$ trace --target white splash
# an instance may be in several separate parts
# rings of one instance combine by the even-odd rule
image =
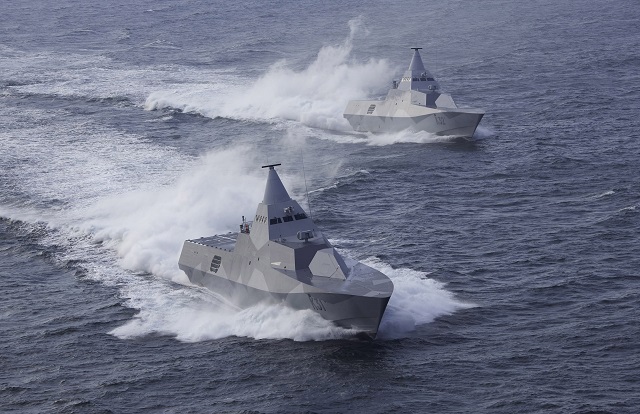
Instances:
[[[158,276],[177,281],[184,281],[184,276],[177,267],[177,261],[183,241],[190,238],[236,230],[242,214],[252,217],[264,187],[264,180],[253,167],[260,164],[248,154],[254,153],[242,146],[209,153],[198,160],[192,160],[176,180],[168,184],[128,191],[124,193],[104,196],[88,207],[79,207],[70,212],[65,222],[78,223],[71,226],[74,231],[89,235],[94,243],[101,243],[117,252],[120,267],[136,272],[148,272]]]
[[[368,139],[367,144],[371,146],[384,146],[399,143],[442,143],[453,142],[458,138],[445,136],[440,136],[423,131],[416,132],[408,130],[404,130],[396,133],[372,134],[368,134]]]
[[[282,305],[274,305],[260,304],[244,310],[234,309],[204,292],[194,289],[183,288],[172,292],[166,290],[162,296],[157,291],[143,297],[137,295],[135,299],[131,299],[129,305],[139,309],[139,313],[130,321],[110,332],[119,338],[126,339],[155,334],[170,335],[183,342],[196,342],[219,339],[231,336],[248,337],[258,339],[291,339],[297,341],[324,340],[342,338],[353,336],[353,332],[335,326],[312,311],[297,311]]]
[[[130,321],[110,332],[119,338],[126,339],[155,334],[170,335],[183,342],[197,342],[237,336],[259,339],[291,339],[295,341],[311,341],[355,338],[355,331],[338,327],[311,310],[297,311],[280,304],[259,304],[247,309],[239,310],[205,289],[190,287],[177,287],[141,279],[127,283],[122,292],[128,298],[127,305],[138,310],[138,314]],[[386,273],[392,279],[395,289],[378,333],[378,340],[396,339],[411,336],[417,326],[429,323],[439,316],[453,313],[457,310],[475,306],[455,299],[452,293],[445,290],[443,284],[427,277],[425,273],[409,269],[394,269],[376,259],[368,259],[366,263]]]
[[[479,125],[474,133],[473,137],[471,138],[474,140],[481,140],[492,136],[496,133],[493,130],[488,127],[481,125]]]
[[[409,336],[417,327],[431,322],[439,316],[451,314],[458,310],[474,307],[477,305],[463,302],[455,298],[453,293],[446,290],[444,284],[428,277],[428,273],[405,268],[395,269],[375,258],[371,258],[363,261],[363,262],[386,274],[393,281],[394,290],[381,324],[378,336],[381,339],[394,339]]]
[[[341,45],[321,47],[316,60],[300,72],[290,68],[285,60],[274,63],[264,75],[254,80],[244,80],[227,85],[216,83],[195,87],[188,85],[184,87],[157,91],[150,94],[145,103],[145,108],[151,110],[167,107],[175,108],[188,112],[195,112],[211,118],[220,117],[269,121],[278,119],[283,120],[297,121],[305,125],[325,129],[350,131],[351,127],[341,116],[348,101],[352,99],[362,99],[384,90],[389,85],[393,71],[385,60],[370,60],[364,63],[354,62],[350,57],[354,36],[365,30],[361,18],[349,21],[350,33]]]

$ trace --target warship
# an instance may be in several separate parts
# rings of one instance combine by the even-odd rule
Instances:
[[[357,100],[349,102],[343,114],[355,131],[362,132],[382,133],[397,132],[404,130],[423,131],[441,136],[472,137],[484,114],[483,110],[475,108],[458,108],[450,94],[441,92],[440,86],[431,73],[426,70],[419,52],[420,48],[416,47],[409,67],[399,82],[393,80],[393,87],[389,91],[385,100]]]
[[[386,275],[366,265],[353,260],[346,261],[330,243],[312,219],[288,193],[274,168],[280,164],[262,166],[269,169],[263,200],[258,206],[253,220],[249,221],[243,216],[238,232],[229,233],[185,241],[179,260],[179,268],[184,271],[192,283],[205,287],[221,295],[239,308],[246,308],[261,302],[283,303],[292,308],[302,310],[309,309],[340,326],[354,330],[358,336],[375,338],[383,315],[393,291],[393,283]]]

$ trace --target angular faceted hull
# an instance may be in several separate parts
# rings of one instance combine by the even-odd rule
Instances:
[[[360,132],[385,133],[393,133],[408,130],[416,132],[423,131],[436,135],[443,136],[472,137],[484,114],[482,110],[456,108],[451,110],[427,107],[413,104],[395,105],[385,112],[385,101],[350,101],[343,115],[351,125],[354,130]],[[371,114],[366,113],[373,105],[377,106]]]
[[[391,296],[373,297],[361,296],[353,294],[324,291],[309,293],[291,293],[273,292],[256,288],[215,275],[210,272],[181,264],[179,268],[186,273],[192,283],[205,287],[221,295],[235,305],[241,308],[246,308],[259,303],[282,303],[296,310],[311,310],[317,313],[325,319],[333,322],[337,325],[346,328],[355,330],[375,338],[382,318]]]

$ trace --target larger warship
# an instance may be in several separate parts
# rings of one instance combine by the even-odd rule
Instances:
[[[309,309],[340,326],[353,329],[358,333],[375,338],[383,315],[393,290],[393,283],[386,275],[364,264],[352,260],[348,265],[298,203],[289,196],[274,167],[281,164],[263,166],[269,169],[263,201],[259,204],[253,221],[246,221],[244,216],[238,232],[185,241],[179,260],[179,268],[185,272],[192,283],[206,287],[222,295],[241,308],[249,307],[263,301],[284,303],[294,309]]]
[[[431,73],[426,70],[419,52],[420,48],[416,47],[409,67],[399,83],[394,80],[393,87],[389,91],[385,100],[357,100],[349,102],[343,115],[349,122],[355,131],[364,132],[398,132],[403,130],[424,131],[440,136],[472,137],[484,114],[483,110],[475,108],[459,108],[455,103],[451,95],[441,92],[440,86]]]

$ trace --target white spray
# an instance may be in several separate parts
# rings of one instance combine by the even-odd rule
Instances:
[[[147,98],[145,108],[151,110],[166,107],[170,107],[192,112],[196,112],[209,117],[224,117],[242,119],[269,120],[279,119],[297,121],[305,125],[325,129],[350,131],[352,127],[341,117],[348,100],[360,99],[385,90],[390,84],[392,71],[386,60],[370,60],[364,64],[349,60],[355,35],[365,30],[361,19],[355,19],[349,22],[350,32],[342,44],[335,46],[326,46],[321,48],[316,59],[305,70],[297,71],[289,68],[285,60],[277,62],[260,78],[226,85],[215,84],[205,85],[189,85],[185,87],[156,91]]]

